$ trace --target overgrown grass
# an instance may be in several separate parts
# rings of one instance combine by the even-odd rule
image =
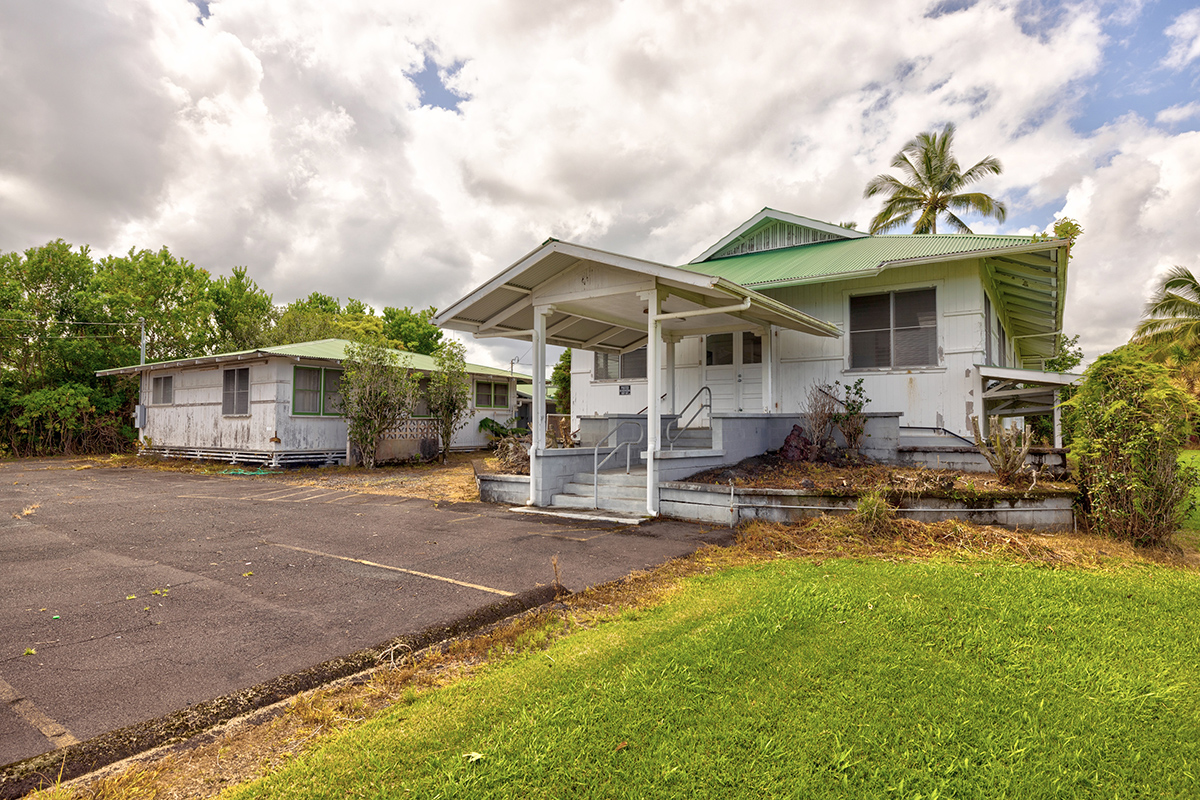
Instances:
[[[832,559],[822,562],[777,560],[690,577],[666,600],[557,640],[545,651],[522,653],[445,689],[420,695],[361,726],[335,735],[276,774],[235,791],[233,797],[684,797],[775,796],[818,797],[1191,797],[1200,787],[1200,694],[1194,666],[1200,662],[1200,582],[1194,572],[1146,566],[1101,570],[1054,569],[1000,560],[895,561]]]

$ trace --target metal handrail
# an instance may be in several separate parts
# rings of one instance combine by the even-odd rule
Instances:
[[[900,430],[925,430],[939,432],[958,439],[964,442],[971,447],[975,447],[975,442],[966,438],[955,432],[939,426],[901,426]]]
[[[610,431],[595,444],[593,454],[594,508],[598,508],[598,474],[600,467],[607,463],[618,451],[622,447],[626,447],[626,473],[630,474],[631,447],[640,445],[645,435],[645,429],[639,421],[627,420],[622,422]],[[626,425],[633,425],[637,427],[639,432],[638,440],[618,443],[603,461],[598,461],[598,451],[602,444]]]
[[[670,450],[674,449],[675,441],[682,436],[684,431],[699,414],[707,408],[711,415],[712,403],[711,389],[706,385],[701,387],[676,416],[666,426],[665,433]],[[707,402],[702,402],[685,424],[679,425],[679,420],[692,404],[704,393],[707,393]],[[673,425],[677,430],[673,437],[670,432]]]

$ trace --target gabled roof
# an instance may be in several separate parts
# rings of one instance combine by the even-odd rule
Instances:
[[[137,365],[98,371],[97,376],[134,374],[145,371],[207,365],[215,365],[273,357],[286,357],[301,362],[339,362],[345,359],[347,347],[353,342],[343,339],[326,339],[315,341],[266,347],[240,351]],[[400,357],[404,365],[420,371],[431,372],[436,369],[436,363],[432,356],[398,350],[391,350]],[[467,370],[470,374],[529,380],[528,376],[493,367],[467,363]]]
[[[688,267],[675,267],[571,243],[550,239],[484,284],[437,315],[434,322],[442,327],[471,333],[478,337],[501,337],[531,341],[534,323],[534,297],[538,292],[573,275],[576,287],[552,301],[546,324],[546,340],[548,344],[608,352],[625,352],[643,345],[648,337],[645,292],[657,287],[665,296],[662,312],[673,316],[664,323],[664,330],[673,335],[711,332],[715,325],[750,327],[771,325],[821,336],[840,336],[836,326],[813,317],[783,303],[715,275],[702,274]]]
[[[868,234],[852,229],[770,208],[765,208],[718,241],[690,263],[695,264],[712,259],[747,252],[756,252],[823,241],[851,239],[869,236]]]
[[[892,266],[937,260],[944,256],[969,257],[973,254],[995,256],[997,249],[1051,253],[1064,243],[1056,242],[1031,243],[1029,236],[1015,236],[960,234],[911,234],[871,236],[864,234],[857,238],[817,243],[690,263],[685,268],[706,274],[718,275],[741,285],[756,288],[775,287],[870,275]]]
[[[757,291],[831,281],[870,277],[889,269],[977,258],[982,266],[983,277],[1001,311],[1009,335],[1022,340],[1021,350],[1029,355],[1050,356],[1055,350],[1055,336],[1062,329],[1067,273],[1067,240],[1032,241],[1030,237],[981,234],[902,234],[870,236],[809,244],[721,258],[686,265],[687,269],[724,278]]]

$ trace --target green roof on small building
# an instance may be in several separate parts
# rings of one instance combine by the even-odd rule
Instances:
[[[347,349],[353,342],[342,339],[325,339],[300,343],[263,347],[254,349],[130,366],[100,371],[96,375],[108,375],[131,374],[152,369],[224,363],[275,356],[311,361],[341,361],[345,359]],[[431,356],[399,350],[391,350],[399,356],[403,365],[416,370],[431,372],[436,369],[435,359]],[[466,363],[467,371],[472,374],[507,378],[514,377],[519,380],[529,380],[529,376],[490,366]]]

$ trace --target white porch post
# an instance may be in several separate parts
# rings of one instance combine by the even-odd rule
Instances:
[[[1054,447],[1060,449],[1063,447],[1061,423],[1061,409],[1059,408],[1060,396],[1060,390],[1056,389],[1053,393],[1053,425]]]
[[[667,396],[665,408],[668,414],[674,414],[676,410],[676,378],[675,374],[676,364],[676,341],[674,337],[669,337],[665,343],[665,361],[666,381],[665,392]]]
[[[774,383],[775,365],[773,356],[774,350],[773,342],[774,336],[774,326],[769,325],[764,328],[762,338],[762,361],[763,365],[762,382],[763,413],[771,413],[774,409]]]
[[[532,338],[533,364],[532,437],[530,451],[530,497],[528,505],[538,505],[542,486],[541,466],[539,457],[544,449],[546,440],[546,401],[545,378],[546,356],[546,317],[554,311],[549,305],[534,308],[534,326]]]
[[[658,316],[661,311],[661,297],[656,290],[647,297],[648,310],[647,387],[649,397],[647,423],[647,456],[646,460],[647,482],[646,511],[651,516],[658,516],[658,466],[656,457],[659,445],[661,422],[661,406],[659,387],[660,372],[659,357],[662,323]]]

